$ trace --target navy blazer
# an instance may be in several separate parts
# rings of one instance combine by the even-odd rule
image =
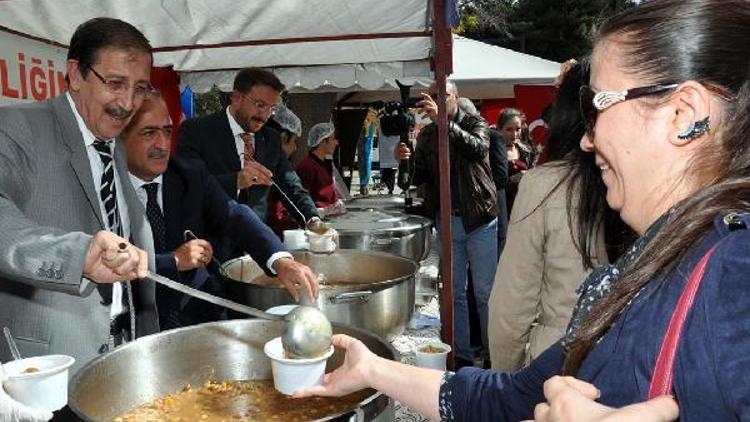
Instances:
[[[672,271],[654,276],[642,291],[622,313],[585,359],[576,376],[595,385],[602,392],[598,402],[608,406],[619,407],[646,400],[653,370],[669,321],[688,278],[696,264],[713,245],[719,243],[707,266],[692,308],[685,322],[676,354],[673,384],[675,397],[680,406],[680,421],[729,421],[750,420],[750,317],[750,281],[750,229],[730,231],[719,215],[714,222],[714,230],[689,251]],[[533,418],[534,405],[544,401],[543,382],[552,376],[560,374],[564,359],[564,351],[558,342],[532,362],[530,366],[514,374],[500,373],[464,367],[443,386],[451,392],[443,411],[450,409],[454,415],[450,420],[493,421],[514,421]],[[745,227],[750,227],[750,215],[739,216]]]
[[[267,198],[271,187],[259,185],[245,189],[241,197],[237,197],[237,175],[241,168],[240,158],[237,152],[235,141],[225,109],[213,114],[195,118],[183,122],[179,129],[176,153],[180,157],[202,160],[211,174],[215,176],[226,194],[249,205],[263,222],[267,221]],[[279,133],[265,125],[255,136],[255,154],[254,159],[271,171],[275,182],[303,213],[306,221],[318,215],[316,207],[308,192],[302,185],[290,162],[283,153]],[[289,213],[296,217],[297,212],[286,204]]]
[[[191,230],[197,237],[209,240],[216,250],[222,238],[228,238],[250,255],[271,276],[271,271],[265,266],[272,254],[286,249],[269,227],[265,225],[249,207],[238,203],[227,196],[216,181],[208,172],[200,161],[184,160],[173,156],[163,179],[163,206],[166,228],[166,252],[156,254],[156,272],[195,288],[221,294],[222,290],[214,284],[219,280],[220,269],[212,262],[207,267],[178,273],[174,258],[174,251],[185,242],[184,231]],[[185,313],[190,299],[175,291],[157,286],[157,298],[162,328],[173,328],[177,325],[185,325],[188,321],[197,322],[188,315],[175,315],[175,313]]]

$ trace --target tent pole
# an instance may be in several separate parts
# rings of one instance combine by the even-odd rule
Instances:
[[[437,89],[438,119],[437,123],[438,139],[440,209],[441,257],[440,263],[441,267],[440,307],[442,324],[441,329],[441,336],[443,341],[451,345],[452,350],[448,356],[448,369],[455,369],[455,352],[453,319],[453,293],[451,216],[450,165],[448,141],[446,105],[446,78],[452,71],[452,34],[446,24],[446,3],[453,0],[433,0],[433,54],[432,61]]]

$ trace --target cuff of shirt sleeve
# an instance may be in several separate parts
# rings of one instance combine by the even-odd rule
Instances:
[[[284,251],[280,251],[273,254],[271,256],[267,261],[266,265],[269,270],[273,275],[277,275],[276,271],[273,267],[274,262],[279,259],[284,258],[289,258],[293,259],[293,256],[288,252]]]

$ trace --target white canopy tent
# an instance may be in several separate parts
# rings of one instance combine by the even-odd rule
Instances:
[[[503,98],[514,98],[513,86],[519,84],[530,84],[551,85],[561,69],[559,63],[459,36],[453,36],[453,73],[449,79],[455,82],[461,95],[474,99]]]
[[[0,31],[35,39],[65,49],[76,26],[87,19],[99,16],[116,17],[134,24],[149,38],[155,50],[155,66],[172,66],[195,92],[206,92],[214,84],[225,90],[230,90],[235,70],[249,66],[270,67],[292,91],[329,90],[369,90],[395,88],[394,79],[429,81],[432,77],[429,62],[432,47],[430,0],[386,0],[375,2],[368,0],[268,0],[245,2],[221,0],[130,0],[126,1],[102,0],[0,0]]]

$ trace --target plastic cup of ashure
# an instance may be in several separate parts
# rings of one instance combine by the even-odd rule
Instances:
[[[52,412],[60,409],[67,404],[68,392],[68,380],[69,368],[75,362],[75,358],[65,355],[44,355],[11,361],[2,365],[7,378],[3,383],[3,388],[11,398],[23,404],[33,408]]]
[[[283,394],[287,395],[291,395],[299,389],[322,384],[327,359],[334,353],[334,347],[330,346],[329,350],[321,356],[315,358],[303,359],[291,359],[285,357],[284,350],[281,341],[281,337],[277,337],[265,343],[264,350],[265,354],[272,360],[272,370],[274,382],[274,387]]]
[[[305,230],[301,229],[297,229],[293,230],[283,230],[283,242],[286,248],[290,250],[305,249],[309,247],[305,233]]]
[[[419,345],[414,347],[415,357],[415,362],[416,366],[441,370],[446,370],[447,354],[451,351],[451,347],[443,342],[435,341]]]
[[[329,253],[334,252],[337,246],[336,243],[336,231],[328,228],[328,231],[322,234],[317,233],[310,230],[306,230],[305,233],[307,237],[309,245],[309,249],[311,252],[322,253]]]

